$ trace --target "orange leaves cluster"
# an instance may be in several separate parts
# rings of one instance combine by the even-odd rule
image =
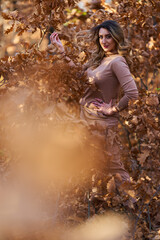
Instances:
[[[28,49],[23,53],[17,53],[15,57],[6,57],[1,60],[1,74],[5,79],[9,79],[8,83],[5,88],[7,92],[7,88],[15,85],[19,86],[23,83],[24,86],[33,88],[41,94],[42,98],[58,102],[59,101],[64,101],[78,103],[80,98],[86,87],[87,83],[83,74],[80,65],[74,68],[68,67],[68,64],[62,61],[61,56],[57,55],[52,56],[45,52],[39,51],[36,47],[31,49],[28,45]]]
[[[127,124],[126,126],[132,137],[132,142],[134,137],[134,145],[131,149],[134,158],[136,158],[138,153],[138,159],[140,167],[139,169],[140,173],[136,176],[140,176],[147,173],[144,171],[148,171],[149,176],[152,180],[152,182],[156,183],[155,187],[158,186],[160,180],[158,175],[159,167],[159,162],[158,157],[160,153],[159,151],[160,129],[160,118],[159,114],[160,108],[159,97],[158,93],[148,92],[142,92],[139,100],[132,106],[131,104],[129,107],[129,114],[127,118]]]
[[[2,17],[6,20],[11,20],[13,23],[10,29],[6,30],[6,34],[7,33],[11,32],[14,28],[15,24],[17,26],[16,27],[15,31],[20,35],[25,31],[31,31],[33,34],[38,28],[42,31],[49,31],[49,27],[51,26],[57,30],[58,24],[60,28],[60,24],[64,23],[65,19],[64,11],[66,7],[70,7],[75,5],[76,1],[77,0],[66,0],[68,1],[62,0],[47,0],[39,1],[41,0],[27,1],[29,0],[25,1],[22,0],[18,6],[18,10],[11,12],[2,12]],[[22,11],[18,11],[21,7],[21,3],[23,5],[23,9],[20,10]],[[26,7],[27,9],[29,10],[25,11]],[[30,7],[28,9],[28,4]]]

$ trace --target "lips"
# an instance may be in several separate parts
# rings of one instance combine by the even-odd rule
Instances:
[[[108,48],[110,46],[108,45],[104,45],[103,44],[104,48]]]

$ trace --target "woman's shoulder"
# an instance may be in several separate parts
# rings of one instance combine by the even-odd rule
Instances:
[[[119,54],[115,55],[112,59],[112,62],[118,61],[119,62],[126,62],[125,56],[124,58],[122,55],[117,55]]]
[[[125,62],[126,64],[126,61],[124,57],[121,55],[118,54],[114,55],[107,57],[102,60],[102,63],[106,63],[104,64],[108,63],[113,64],[111,63],[118,62]]]
[[[111,67],[112,69],[117,68],[126,67],[126,64],[128,66],[127,62],[124,56],[120,55],[119,56],[115,56],[112,60],[111,63]]]

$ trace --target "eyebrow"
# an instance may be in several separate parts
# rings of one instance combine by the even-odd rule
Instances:
[[[105,34],[105,36],[107,36],[111,35],[110,32],[109,34]],[[99,36],[102,36],[102,34],[99,34]]]

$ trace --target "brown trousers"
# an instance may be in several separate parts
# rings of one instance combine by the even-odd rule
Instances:
[[[127,171],[125,170],[124,165],[121,160],[121,154],[122,146],[119,135],[118,134],[118,127],[116,126],[112,127],[110,127],[106,128],[105,133],[105,135],[106,149],[109,161],[107,163],[108,167],[108,171],[113,175],[117,173],[120,174],[121,178],[122,178],[122,182],[129,181],[130,181],[130,177]]]
[[[94,116],[93,116],[86,112],[84,108],[82,106],[81,109],[80,118],[84,120],[87,123],[95,137],[97,137],[97,135],[101,136],[105,145],[104,147],[106,151],[108,157],[107,158],[107,172],[111,173],[113,175],[117,173],[121,175],[122,182],[129,181],[130,181],[130,177],[128,173],[125,169],[123,164],[121,161],[121,150],[122,146],[118,133],[118,120],[113,120],[113,122],[111,117],[107,120],[102,119],[98,119]]]

